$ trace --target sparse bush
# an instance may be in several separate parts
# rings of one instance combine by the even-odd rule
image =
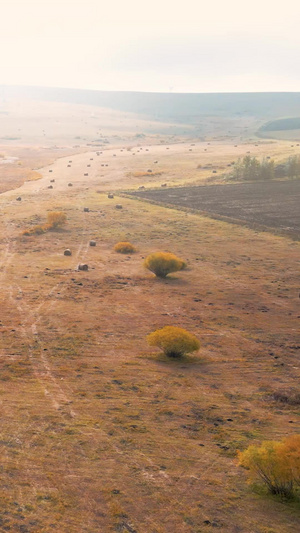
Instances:
[[[44,224],[46,225],[36,225],[31,228],[25,229],[22,233],[22,235],[26,236],[35,235],[39,235],[45,233],[50,228],[46,227],[49,225]]]
[[[36,225],[31,228],[28,228],[23,231],[22,234],[24,236],[39,235],[51,230],[52,229],[56,229],[62,226],[66,223],[66,215],[62,212],[50,212],[47,216],[47,223],[40,225]]]
[[[47,216],[47,221],[51,228],[53,228],[53,229],[61,227],[66,224],[66,218],[67,218],[65,213],[59,211],[57,212],[49,212]]]
[[[251,478],[259,477],[266,485],[271,493],[287,497],[291,497],[294,492],[295,486],[300,485],[300,434],[298,435],[293,435],[280,442],[276,441],[265,441],[259,446],[251,445],[243,452],[238,452],[239,464],[249,470]]]
[[[145,259],[144,263],[144,267],[154,273],[157,277],[164,278],[170,273],[182,270],[186,268],[186,263],[175,255],[171,253],[159,252],[151,254]]]
[[[135,253],[136,251],[136,249],[134,245],[133,245],[129,242],[119,242],[114,246],[114,250],[119,253],[128,254]]]
[[[159,348],[169,357],[179,358],[185,354],[197,351],[200,347],[200,343],[196,336],[182,328],[170,326],[167,326],[153,332],[147,336],[147,341],[150,346],[155,346]]]
[[[294,406],[300,405],[300,390],[286,389],[284,390],[280,390],[273,392],[272,397],[275,401],[285,405]]]

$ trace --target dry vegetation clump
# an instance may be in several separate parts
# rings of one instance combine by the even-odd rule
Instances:
[[[138,178],[148,176],[158,176],[162,175],[162,172],[156,171],[155,172],[147,170],[148,171],[138,171],[130,173],[130,176]]]
[[[167,357],[180,358],[185,354],[197,351],[200,347],[200,343],[196,336],[182,328],[171,326],[166,326],[163,328],[155,331],[147,336],[147,341],[150,346],[155,346],[161,349]]]
[[[250,477],[255,478],[259,477],[266,485],[270,493],[280,495],[286,497],[290,497],[294,495],[295,488],[300,486],[300,434],[288,437],[281,442],[275,441],[265,441],[259,446],[251,445],[243,452],[238,452],[239,464],[249,470]]]
[[[144,263],[144,267],[154,273],[157,277],[164,278],[169,274],[173,272],[179,271],[185,269],[187,266],[186,262],[179,258],[175,255],[171,253],[161,252],[151,253],[145,260]]]
[[[51,230],[59,228],[66,224],[67,219],[65,213],[61,212],[49,212],[47,216],[47,223],[43,224],[36,225],[31,228],[25,229],[22,233],[23,236],[39,235]]]
[[[300,405],[300,391],[298,391],[291,389],[287,389],[289,390],[279,390],[272,393],[272,399],[283,404],[293,406]]]
[[[67,220],[66,214],[60,211],[56,212],[49,212],[47,215],[47,222],[53,229],[61,227],[66,224],[66,220]]]
[[[42,174],[38,173],[40,172],[35,171],[31,171],[27,176],[27,181],[34,181],[38,180],[42,178]]]
[[[119,252],[117,253],[129,254],[134,253],[137,251],[135,246],[133,245],[129,242],[118,242],[114,247],[114,251]]]

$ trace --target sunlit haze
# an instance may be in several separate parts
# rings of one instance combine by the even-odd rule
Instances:
[[[255,0],[246,3],[239,0],[217,0],[210,2],[187,0],[178,4],[169,0],[156,0],[146,3],[136,0],[101,2],[97,0],[33,0],[25,1],[9,0],[2,5],[0,24],[1,63],[0,84],[70,87],[87,89],[177,92],[300,91],[299,55],[300,47],[299,21],[300,17],[300,3],[290,0],[276,4],[273,0]]]

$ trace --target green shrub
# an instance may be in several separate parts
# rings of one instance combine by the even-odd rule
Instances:
[[[136,249],[134,245],[133,245],[129,242],[119,242],[114,246],[114,250],[119,253],[128,254],[135,253],[136,251]]]
[[[169,357],[177,358],[191,352],[196,351],[200,348],[200,343],[196,336],[182,328],[170,326],[167,326],[153,332],[147,336],[147,341],[150,346],[155,346],[159,348]]]
[[[172,253],[158,252],[150,254],[145,260],[144,263],[144,267],[154,273],[157,277],[164,278],[170,273],[182,270],[187,266],[185,262]]]

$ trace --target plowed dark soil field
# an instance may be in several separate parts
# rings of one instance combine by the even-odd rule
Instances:
[[[300,180],[276,181],[227,185],[218,185],[174,188],[159,190],[145,190],[133,193],[133,195],[150,200],[166,204],[194,209],[219,217],[232,220],[238,220],[252,227],[263,227],[285,233],[296,238],[300,239]]]

